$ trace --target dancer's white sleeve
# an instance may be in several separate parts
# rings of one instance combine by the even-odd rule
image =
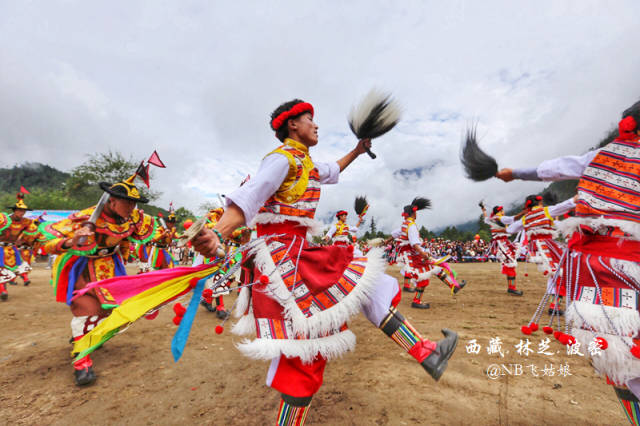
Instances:
[[[332,224],[328,231],[326,235],[330,238],[334,238],[333,237],[337,230],[337,228],[335,224]]]
[[[507,227],[507,233],[511,234],[519,232],[523,230],[524,229],[524,225],[521,220],[517,220],[519,221],[515,221]]]
[[[417,224],[416,226],[415,224],[408,227],[407,230],[409,242],[412,246],[417,244],[418,245],[422,244],[422,241],[419,235],[418,229],[417,228]]]
[[[400,237],[402,233],[402,232],[401,228],[396,228],[398,229],[393,230],[391,234],[392,237],[396,239]]]
[[[589,165],[599,150],[593,150],[579,156],[564,156],[549,160],[543,162],[535,168],[521,168],[513,170],[513,175],[515,179],[528,180],[557,181],[564,180],[579,179],[588,165]]]
[[[574,201],[573,197],[558,204],[549,207],[548,209],[550,216],[555,217],[561,216],[576,208],[576,205]]]
[[[238,188],[226,197],[226,202],[227,206],[233,203],[243,211],[246,223],[250,223],[256,215],[258,211],[271,196],[276,192],[287,176],[289,169],[289,163],[287,159],[284,155],[277,153],[273,153],[264,158],[256,175],[252,177],[249,181],[242,186]],[[338,182],[340,170],[339,165],[335,163],[314,163],[318,171],[321,184],[334,184]]]

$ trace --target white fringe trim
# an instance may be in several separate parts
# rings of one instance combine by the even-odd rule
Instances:
[[[250,293],[250,289],[247,287],[243,287],[240,291],[236,302],[236,306],[234,311],[234,315],[236,318],[240,318],[244,315],[247,310],[249,306],[250,298],[249,299]]]
[[[636,262],[613,258],[610,258],[612,268],[618,272],[623,274],[627,277],[631,279],[636,285],[640,284],[640,264]]]
[[[232,326],[231,332],[236,335],[242,336],[251,334],[255,336],[256,332],[255,318],[252,312],[251,312],[246,315],[244,315]]]
[[[630,239],[636,240],[640,240],[640,224],[631,221],[615,219],[607,219],[602,216],[590,218],[580,217],[567,218],[567,219],[556,223],[556,227],[564,236],[569,236],[574,232],[579,231],[579,225],[585,225],[597,231],[609,227],[616,227],[630,235]]]
[[[613,307],[593,304],[588,302],[578,301],[574,301],[570,305],[566,313],[567,321],[575,327],[587,329],[592,328],[597,332],[611,334],[615,334],[620,333],[625,336],[629,335],[633,336],[637,334],[640,329],[640,313],[634,309]],[[613,324],[617,327],[617,331],[612,329],[610,324],[603,312],[603,308]]]
[[[252,227],[256,224],[281,223],[289,221],[298,223],[301,226],[307,228],[309,234],[313,236],[322,234],[323,230],[323,224],[313,219],[301,217],[289,216],[281,214],[269,213],[260,213],[250,222],[250,227]]]
[[[351,351],[355,348],[356,340],[356,336],[349,330],[348,330],[329,336],[306,340],[280,339],[268,339],[259,338],[251,341],[247,339],[235,345],[244,355],[254,359],[269,360],[280,356],[281,354],[287,357],[299,357],[305,363],[310,363],[319,355],[329,360],[337,358],[347,351]]]
[[[615,382],[621,384],[626,384],[630,380],[640,376],[640,359],[635,358],[631,353],[625,341],[629,344],[633,345],[632,339],[613,335],[605,333],[594,333],[586,330],[578,329],[573,329],[572,334],[580,344],[580,352],[590,359],[594,368],[598,374],[605,375]],[[602,337],[607,340],[608,346],[606,350],[592,356],[589,354],[588,347],[595,337]]]
[[[323,311],[315,313],[308,318],[302,313],[295,300],[294,296],[290,293],[276,268],[267,245],[263,241],[249,254],[255,254],[254,263],[260,272],[269,276],[270,282],[266,287],[267,293],[283,307],[285,319],[291,321],[294,334],[306,336],[311,339],[326,335],[337,330],[351,317],[359,313],[364,303],[366,303],[373,293],[379,278],[384,272],[386,263],[382,256],[384,250],[377,248],[372,249],[367,256],[367,263],[363,274],[354,289],[337,304]]]

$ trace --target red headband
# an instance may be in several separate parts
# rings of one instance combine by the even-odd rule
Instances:
[[[341,210],[336,213],[336,217],[338,217],[344,214],[345,215],[349,214],[348,213],[347,211]]]
[[[284,111],[281,113],[271,121],[271,126],[274,131],[277,131],[289,118],[294,117],[306,112],[310,112],[313,118],[314,112],[313,106],[309,103],[303,102],[294,105],[290,110]]]
[[[629,140],[634,139],[638,135],[634,132],[637,128],[637,124],[635,119],[631,116],[627,116],[619,122],[619,136],[616,140]]]

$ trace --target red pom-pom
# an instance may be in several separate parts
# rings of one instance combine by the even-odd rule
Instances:
[[[173,308],[174,311],[177,316],[182,317],[186,312],[186,308],[180,303],[176,303]]]
[[[530,275],[527,273],[525,273],[524,276],[527,277]]]
[[[203,298],[211,298],[213,293],[213,290],[211,289],[205,289],[202,294]]]
[[[215,333],[218,334],[222,334],[224,330],[224,327],[220,325],[219,325],[215,327]]]
[[[544,326],[546,327],[543,327],[543,332],[546,334],[552,334],[554,332],[552,327],[548,326]]]
[[[560,337],[563,333],[560,331],[556,331],[553,333],[554,339],[555,337],[558,341],[560,338]]]
[[[544,271],[543,274],[544,276],[548,275],[548,271]]]
[[[539,327],[537,323],[531,323],[529,326],[532,332],[534,332],[538,331]]]
[[[596,339],[595,339],[599,346],[601,350],[605,350],[608,348],[608,344],[607,340],[601,337],[596,337]]]
[[[569,337],[571,337],[565,334],[563,332],[558,339],[561,344],[566,345],[569,343]]]
[[[201,278],[195,277],[189,281],[189,287],[191,288],[195,288],[197,284],[200,279]]]
[[[157,310],[149,314],[145,315],[145,319],[149,320],[153,320],[158,316],[159,312],[159,310]]]
[[[353,253],[354,251],[354,247],[353,245],[349,245],[347,248],[347,250],[349,253]]]
[[[564,335],[566,336],[568,345],[572,346],[573,345],[576,343],[576,340],[574,336],[570,335]]]
[[[531,335],[532,331],[530,327],[526,326],[522,326],[521,329],[522,333],[526,335]]]
[[[183,317],[181,316],[175,316],[173,319],[173,323],[177,326],[179,326]]]
[[[259,281],[260,283],[265,285],[269,283],[270,281],[269,277],[266,275],[262,275],[259,277]]]
[[[637,358],[640,358],[640,346],[636,345],[634,345],[630,350],[633,356]]]

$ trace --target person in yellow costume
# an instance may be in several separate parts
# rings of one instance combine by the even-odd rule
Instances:
[[[25,213],[30,210],[24,201],[24,193],[18,193],[15,205],[8,207],[14,210],[12,214],[4,213],[0,213],[0,300],[7,300],[8,294],[5,285],[6,282],[16,285],[14,280],[18,274],[23,278],[24,285],[28,285],[30,282],[26,273],[30,268],[29,263],[31,259],[23,259],[21,253],[20,247],[36,237],[39,229],[32,219],[24,217]]]
[[[155,270],[171,268],[175,267],[175,262],[170,252],[170,248],[173,242],[179,237],[175,226],[176,220],[176,215],[171,211],[164,223],[165,227],[160,224],[157,228],[151,244],[152,246],[149,255],[149,261],[150,268]]]
[[[59,254],[52,270],[52,283],[56,293],[56,301],[69,304],[72,313],[71,328],[73,340],[77,341],[106,318],[114,307],[106,302],[99,293],[91,291],[71,301],[74,290],[82,289],[89,283],[127,274],[124,267],[129,257],[129,243],[145,243],[153,237],[156,227],[155,219],[136,207],[136,203],[145,203],[149,201],[140,194],[133,182],[136,174],[126,180],[112,184],[101,182],[100,187],[106,193],[101,200],[106,199],[101,212],[96,210],[102,203],[75,213],[63,220],[47,225],[44,231],[53,237],[44,244],[45,253]],[[80,386],[92,384],[96,379],[91,358],[88,355],[74,362],[75,378],[76,384]]]

